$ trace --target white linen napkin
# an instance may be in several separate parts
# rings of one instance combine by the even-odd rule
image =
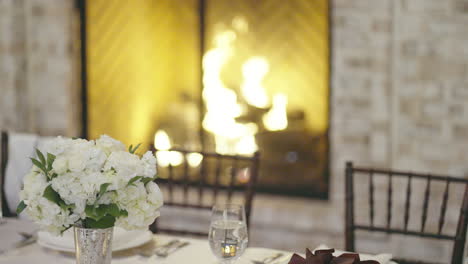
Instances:
[[[38,136],[32,134],[10,133],[8,143],[8,158],[4,183],[4,189],[7,203],[11,211],[15,212],[16,208],[20,201],[19,194],[24,176],[28,173],[32,166],[32,163],[29,157],[33,157],[36,145],[38,140]]]
[[[390,260],[393,258],[392,254],[386,253],[379,254],[377,255],[363,254],[359,253],[359,256],[361,260],[373,260],[377,261],[381,264],[397,264],[394,262]],[[332,248],[327,246],[327,245],[322,244],[313,250],[314,253],[316,249],[317,250],[325,249],[329,249]],[[335,248],[335,253],[334,251],[333,256],[338,256],[344,253],[348,253],[350,252],[337,250]]]

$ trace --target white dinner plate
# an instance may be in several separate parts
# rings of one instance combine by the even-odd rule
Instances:
[[[149,242],[152,240],[153,236],[152,232],[145,230],[147,231],[130,231],[126,233],[121,234],[113,239],[112,250],[117,251],[129,249],[140,246]],[[47,248],[59,251],[66,252],[75,253],[74,240],[68,241],[69,237],[54,239],[53,236],[48,233],[44,232],[38,232],[38,239],[37,243],[41,246]]]

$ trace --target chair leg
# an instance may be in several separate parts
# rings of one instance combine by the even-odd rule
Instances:
[[[351,162],[347,162],[345,172],[345,184],[346,188],[345,193],[346,193],[345,198],[345,246],[346,250],[354,252],[355,250],[354,239],[355,241],[354,232],[354,205],[353,196],[354,198],[353,189],[353,165]]]

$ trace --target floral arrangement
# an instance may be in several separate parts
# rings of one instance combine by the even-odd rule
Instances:
[[[59,137],[47,143],[43,149],[44,154],[36,149],[37,158],[31,158],[33,166],[30,172],[25,176],[23,189],[20,193],[21,201],[17,209],[17,214],[25,210],[31,219],[39,224],[41,228],[58,235],[74,225],[88,228],[105,228],[118,226],[128,230],[147,228],[159,215],[159,209],[163,204],[162,194],[158,186],[154,181],[156,177],[156,158],[149,150],[141,157],[135,153],[139,146],[130,146],[127,152],[124,144],[104,134],[97,140],[72,139]]]
[[[333,256],[335,249],[327,249],[317,250],[313,253],[306,247],[306,259],[297,254],[293,254],[288,264],[379,264],[379,262],[374,260],[360,260],[359,254],[353,253],[344,253],[337,257]]]

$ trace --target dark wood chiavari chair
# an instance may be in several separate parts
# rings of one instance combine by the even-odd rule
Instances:
[[[183,163],[176,168],[169,163],[166,168],[167,177],[163,178],[159,178],[155,181],[165,190],[165,196],[164,207],[181,208],[189,208],[197,210],[210,211],[213,205],[223,198],[229,203],[232,199],[234,193],[241,193],[243,196],[243,201],[245,209],[247,225],[249,225],[252,209],[252,204],[255,193],[255,186],[258,178],[259,164],[259,153],[257,152],[252,156],[223,155],[216,153],[200,151],[190,151],[182,149],[158,150],[153,150],[157,156],[158,152],[169,151],[175,151],[185,155],[197,153],[203,157],[198,168],[194,169],[190,167],[187,159],[183,158]],[[201,232],[183,229],[162,227],[156,220],[150,228],[154,232],[183,235],[200,236],[207,236],[208,232]],[[238,180],[238,175],[242,171],[248,175],[246,182],[240,184]],[[189,199],[189,189],[196,192],[196,199]],[[204,198],[211,195],[211,199],[208,204],[204,202]],[[228,171],[228,179],[224,179],[224,185],[222,177]],[[180,197],[175,197],[176,191],[181,191]],[[164,169],[158,165],[158,174]]]
[[[364,230],[372,232],[380,232],[390,234],[396,234],[443,240],[453,241],[452,264],[462,264],[468,221],[468,180],[454,177],[407,172],[384,170],[368,168],[354,167],[352,162],[347,162],[345,170],[346,197],[345,234],[346,250],[351,251],[355,251],[355,230]],[[369,177],[368,187],[369,199],[369,225],[359,224],[355,224],[354,209],[354,175],[359,176],[365,175]],[[461,204],[460,212],[455,235],[448,235],[443,233],[443,231],[449,196],[449,186],[452,184],[458,184],[464,186],[464,195]],[[421,225],[420,230],[408,230],[408,224],[410,216],[411,197],[412,189],[411,185],[412,179],[422,179],[426,181],[421,219]],[[400,177],[407,178],[407,184],[405,188],[406,197],[404,202],[403,223],[404,228],[396,228],[391,226],[392,218],[392,205],[393,187],[392,181],[394,177]],[[445,182],[445,188],[443,195],[438,222],[438,232],[430,232],[426,231],[426,225],[431,188],[431,182]],[[374,224],[375,206],[375,193],[374,178],[376,175],[383,176],[388,178],[388,186],[385,194],[387,201],[386,222],[386,226],[378,226]],[[425,262],[400,259],[395,259],[399,264],[410,263],[425,263]]]
[[[14,213],[10,210],[6,201],[6,197],[4,187],[5,178],[6,174],[6,170],[8,158],[8,133],[5,131],[1,131],[0,138],[0,150],[1,154],[0,163],[0,182],[1,190],[0,188],[1,202],[1,207],[3,216],[14,216]]]

